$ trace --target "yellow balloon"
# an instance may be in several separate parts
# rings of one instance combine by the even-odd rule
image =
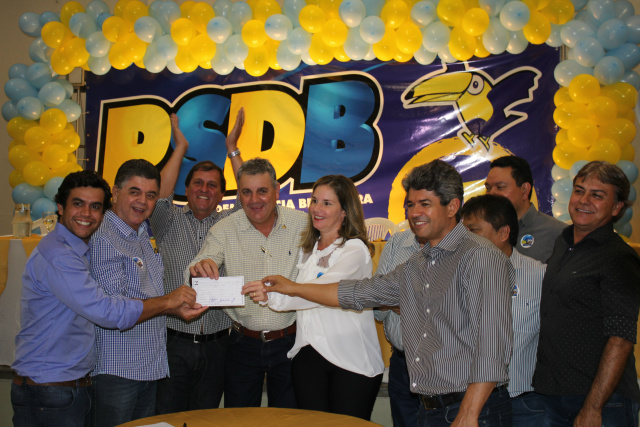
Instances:
[[[611,85],[605,86],[602,89],[602,95],[609,97],[615,102],[618,108],[618,113],[624,113],[635,108],[637,101],[637,90],[630,84],[622,82],[618,82]]]
[[[191,9],[196,5],[196,2],[192,0],[188,0],[186,1],[180,5],[181,15],[182,18],[187,18],[187,20],[190,16]]]
[[[523,27],[523,34],[527,41],[533,44],[543,44],[548,40],[551,34],[551,26],[549,20],[539,12],[531,10],[529,22]]]
[[[451,53],[454,57],[460,61],[466,61],[472,57],[476,49],[476,41],[475,37],[467,33],[459,27],[455,27],[451,32],[450,38],[448,46]]]
[[[575,12],[575,8],[571,0],[551,0],[544,8],[540,9],[540,13],[544,15],[551,23],[558,25],[563,25],[572,19],[573,19]]]
[[[35,121],[24,119],[21,115],[10,120],[7,124],[7,131],[12,138],[18,141],[24,141],[25,134],[28,129],[38,124]]]
[[[128,3],[133,0],[119,0],[116,4],[114,8],[114,15],[119,17],[123,17],[124,9]]]
[[[216,53],[216,43],[209,38],[207,34],[198,34],[189,44],[187,48],[192,57],[198,62],[203,62],[210,61]]]
[[[322,40],[321,34],[313,34],[311,44],[309,48],[309,54],[312,60],[318,64],[324,65],[332,61],[334,54],[335,48],[328,45]]]
[[[342,62],[347,62],[351,60],[344,50],[344,46],[339,46],[334,52],[334,58],[339,61]]]
[[[122,40],[112,45],[109,51],[108,56],[109,61],[112,67],[116,69],[122,70],[128,68],[131,64],[133,62],[127,59],[127,48]]]
[[[382,19],[386,26],[395,29],[399,27],[402,23],[406,21],[409,16],[410,10],[405,1],[401,0],[390,0],[384,5],[380,14],[380,18]]]
[[[482,35],[487,29],[489,25],[489,17],[486,11],[480,8],[472,8],[465,13],[462,19],[461,25],[463,30],[468,34],[476,37]]]
[[[59,109],[55,108],[51,108],[43,113],[40,118],[40,125],[51,134],[55,134],[60,132],[66,128],[67,122],[66,116],[64,112]]]
[[[419,28],[410,20],[406,20],[396,29],[396,43],[400,53],[412,55],[422,46],[422,34]]]
[[[122,17],[129,26],[130,30],[133,30],[134,25],[137,20],[142,17],[149,15],[148,11],[148,7],[144,3],[139,0],[131,0],[124,6]]]
[[[259,0],[253,9],[254,13],[254,18],[263,22],[263,23],[271,16],[275,14],[283,14],[280,5],[274,0]]]
[[[322,30],[320,33],[324,42],[331,47],[335,47],[342,46],[345,42],[347,38],[348,33],[348,29],[346,25],[339,19],[334,18],[326,21],[322,26]]]
[[[635,157],[635,151],[634,147],[630,144],[627,144],[621,151],[621,160],[634,161]]]
[[[455,27],[461,22],[466,10],[465,3],[461,0],[442,0],[438,2],[436,11],[438,16],[442,22],[451,27]]]
[[[404,53],[399,50],[396,53],[396,54],[393,59],[397,62],[401,63],[406,62],[407,62],[413,58],[413,55],[411,54]]]
[[[209,21],[215,17],[215,12],[211,5],[205,2],[199,2],[194,5],[191,9],[189,15],[189,19],[194,25],[197,31],[202,34],[207,34],[207,25]]]
[[[34,186],[40,186],[44,184],[48,181],[50,173],[50,169],[44,162],[40,161],[32,161],[25,166],[22,172],[26,182]]]
[[[35,152],[24,145],[19,145],[10,149],[8,153],[8,159],[10,163],[14,168],[19,170],[23,170],[26,165],[31,162],[38,160],[40,160],[40,156]]]
[[[569,129],[575,119],[580,118],[588,118],[587,108],[585,105],[578,103],[574,101],[570,101],[562,104],[555,109],[553,114],[553,118],[555,123],[562,128]]]
[[[57,145],[51,145],[44,150],[42,156],[42,160],[50,169],[58,168],[62,167],[67,161],[67,154],[61,146]]]
[[[573,101],[584,104],[588,103],[596,97],[600,96],[601,89],[599,83],[595,77],[587,74],[580,74],[572,79],[568,87],[569,95]]]
[[[633,110],[629,110],[627,111],[622,113],[618,111],[617,117],[619,118],[623,118],[633,122],[635,122],[636,118],[635,111]]]
[[[266,47],[264,45],[259,47],[250,47],[248,55],[244,62],[246,72],[252,76],[257,77],[264,75],[268,71],[269,67],[269,55]]]
[[[189,19],[185,18],[178,18],[171,26],[171,36],[173,40],[177,45],[182,46],[187,46],[191,40],[195,37],[196,33],[196,29],[193,23]]]
[[[587,148],[593,145],[599,139],[599,130],[597,125],[591,120],[584,118],[579,118],[574,120],[571,126],[568,130],[568,141],[575,145],[582,148]]]
[[[256,19],[252,19],[243,26],[241,35],[244,42],[248,47],[253,48],[261,47],[267,41],[268,37],[264,28],[264,22]]]
[[[373,51],[377,58],[382,61],[389,61],[393,59],[399,51],[397,46],[396,39],[396,34],[393,28],[386,26],[385,33],[382,39],[378,42],[373,45]]]
[[[554,105],[557,107],[562,104],[566,102],[572,101],[572,100],[570,96],[568,87],[560,87],[556,92],[554,96]]]
[[[51,144],[60,146],[66,153],[71,153],[78,149],[81,141],[79,136],[75,130],[64,129],[64,130],[56,134],[51,137]]]
[[[556,139],[556,145],[561,145],[567,142],[568,140],[568,131],[569,130],[560,128],[557,133],[556,136],[555,141]]]
[[[339,7],[342,0],[318,0],[317,3],[313,3],[312,1],[307,1],[307,4],[316,4],[323,10],[327,19],[339,18]]]
[[[617,117],[617,107],[614,101],[608,97],[604,96],[597,96],[588,102],[587,107],[587,111],[591,120],[592,120],[597,124],[602,126],[611,122]]]
[[[41,37],[43,41],[48,47],[55,48],[59,47],[65,39],[70,37],[71,33],[69,29],[63,24],[56,21],[52,21],[47,23],[42,27],[41,32]]]
[[[51,67],[54,72],[60,75],[67,75],[71,73],[74,68],[67,60],[63,52],[63,48],[61,47],[52,52],[50,60]]]
[[[177,67],[182,71],[186,73],[189,73],[193,71],[198,67],[198,62],[191,55],[187,47],[179,46],[178,48],[178,52],[175,58],[175,62]]]
[[[589,148],[587,160],[590,161],[598,160],[602,160],[613,164],[617,163],[621,157],[621,149],[619,145],[616,141],[606,138],[602,138],[597,141]]]
[[[85,47],[85,40],[77,37],[73,37],[62,44],[60,48],[61,52],[68,63],[73,67],[80,67],[88,61],[89,57],[89,53]]]
[[[489,56],[490,56],[490,52],[486,50],[483,43],[482,36],[477,36],[476,38],[475,36],[476,42],[476,49],[473,55],[479,58],[485,58]]]
[[[82,171],[82,169],[77,163],[73,162],[66,162],[61,168],[55,169],[50,172],[51,177],[57,176],[65,178],[70,173]]]
[[[118,43],[122,43],[123,49],[123,54],[126,59],[129,63],[133,62],[137,62],[142,60],[146,51],[148,44],[139,39],[134,33],[129,33],[121,39],[122,40]]]
[[[300,10],[299,17],[300,26],[305,30],[310,33],[314,34],[320,32],[322,29],[322,25],[325,21],[325,14],[322,9],[318,6],[314,5],[307,5]]]
[[[552,153],[552,157],[555,163],[560,167],[568,170],[577,161],[582,159],[581,150],[577,147],[569,143],[567,143],[560,146],[555,147]]]
[[[70,162],[77,163],[77,158],[74,153],[69,153],[67,157],[67,162]]]
[[[26,182],[23,175],[22,176],[22,171],[17,169],[15,169],[10,173],[9,178],[9,183],[12,188],[14,188],[18,185],[22,183]]]
[[[129,33],[130,31],[129,27],[122,17],[116,16],[111,16],[106,19],[103,24],[102,29],[103,34],[105,38],[114,43],[118,41],[122,37]]]
[[[60,19],[62,24],[68,26],[70,18],[76,13],[85,12],[84,7],[79,3],[75,1],[70,1],[64,4],[60,12]]]
[[[25,141],[25,145],[32,150],[36,152],[41,152],[51,144],[51,135],[46,129],[41,126],[33,126],[26,131],[24,137]]]
[[[539,1],[537,0],[521,0],[529,9],[531,11],[539,10]]]
[[[627,119],[620,118],[616,118],[608,124],[602,126],[600,130],[601,137],[604,138],[613,140],[617,142],[621,148],[631,143],[635,137],[636,133],[636,128],[633,122]]]
[[[15,140],[15,139],[11,141],[8,146],[8,150],[9,150],[15,146],[20,145],[26,145],[24,141]]]

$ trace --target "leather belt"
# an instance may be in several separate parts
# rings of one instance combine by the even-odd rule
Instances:
[[[229,329],[224,329],[215,333],[211,334],[195,334],[182,332],[167,328],[167,334],[172,336],[176,336],[180,338],[188,340],[194,343],[203,343],[220,339],[224,336],[229,334]]]
[[[282,338],[288,335],[294,334],[296,331],[296,324],[295,322],[288,327],[280,330],[270,331],[256,331],[248,329],[244,327],[239,323],[234,321],[232,328],[237,332],[245,336],[253,338],[262,340],[263,342],[267,342]]]
[[[462,392],[455,392],[446,394],[436,395],[418,395],[426,411],[427,410],[431,410],[444,408],[446,407],[462,401],[465,395],[466,391]],[[495,387],[494,392],[502,389],[506,389],[506,385]]]
[[[37,383],[30,378],[21,376],[14,372],[13,383],[19,386],[25,385],[36,386],[63,387],[87,387],[91,385],[91,377],[89,373],[83,377],[75,380],[71,380],[58,382],[42,383]]]

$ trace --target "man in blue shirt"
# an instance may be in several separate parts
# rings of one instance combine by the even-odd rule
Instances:
[[[199,315],[205,308],[188,308],[195,304],[195,292],[186,286],[168,295],[143,301],[106,296],[90,275],[88,240],[101,223],[105,209],[109,209],[111,193],[107,183],[94,172],[83,171],[68,175],[61,185],[55,199],[59,214],[59,223],[53,232],[43,238],[28,260],[23,277],[23,288],[21,300],[21,330],[16,337],[16,359],[12,367],[15,371],[11,394],[14,413],[13,421],[15,426],[83,426],[91,405],[87,387],[91,383],[88,375],[95,365],[94,335],[94,323],[110,328],[125,330],[158,314],[174,313],[188,319]]]

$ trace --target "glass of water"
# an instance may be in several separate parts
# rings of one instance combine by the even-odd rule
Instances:
[[[55,212],[51,212],[49,211],[47,212],[43,212],[42,215],[42,222],[45,229],[46,229],[46,233],[42,233],[42,235],[48,234],[50,232],[55,228],[55,225],[57,221],[57,216]]]

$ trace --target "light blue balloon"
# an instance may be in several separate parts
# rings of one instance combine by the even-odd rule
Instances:
[[[627,18],[635,15],[635,9],[632,3],[627,0],[616,0],[615,3],[616,18],[623,20]]]
[[[59,83],[65,90],[66,94],[66,98],[70,98],[73,95],[74,91],[73,85],[65,78],[61,77],[55,80],[55,82]]]
[[[436,8],[435,4],[431,1],[427,0],[422,0],[413,5],[411,11],[410,16],[414,23],[422,27],[429,25],[437,17]]]
[[[625,72],[624,65],[620,59],[612,56],[606,56],[595,65],[593,74],[601,85],[609,85],[620,81]]]
[[[4,90],[7,97],[16,102],[17,102],[24,97],[37,97],[38,91],[32,86],[31,86],[27,80],[23,78],[11,78],[5,83]]]
[[[567,204],[569,201],[572,192],[573,186],[572,180],[568,178],[564,178],[554,182],[551,189],[551,193],[557,202]]]
[[[492,16],[486,31],[483,33],[482,38],[483,44],[487,51],[494,55],[498,55],[504,53],[509,43],[509,32],[502,25],[498,17]]]
[[[282,14],[274,14],[269,16],[265,22],[264,27],[266,34],[272,39],[277,41],[281,41],[286,40],[289,34],[293,30],[293,26],[290,19],[286,16]]]
[[[42,13],[39,18],[41,26],[44,26],[46,23],[51,22],[60,22],[60,18],[58,14],[54,12],[48,11],[43,13]]]
[[[458,60],[451,54],[449,47],[446,44],[438,53],[438,57],[442,60],[447,63],[454,63]]]
[[[20,30],[25,34],[32,37],[39,37],[42,28],[42,24],[40,22],[40,17],[38,14],[31,12],[26,12],[21,15],[18,22]]]
[[[603,22],[607,20],[615,18],[615,2],[612,0],[589,0],[587,4],[587,9],[593,16],[595,18]]]
[[[554,217],[558,219],[562,216],[564,215],[568,215],[568,207],[567,203],[561,203],[557,201],[554,201],[552,205],[552,213]]]
[[[8,73],[10,79],[16,78],[20,78],[26,80],[27,80],[27,74],[28,66],[24,64],[20,63],[17,63],[10,66]]]
[[[339,7],[339,15],[342,21],[350,28],[354,28],[359,26],[366,15],[366,8],[362,0],[343,0]]]
[[[47,46],[41,38],[37,38],[31,42],[29,49],[29,56],[32,61],[45,63],[49,61],[51,54],[54,49]]]
[[[215,14],[216,17],[220,17],[227,18],[232,6],[232,2],[229,0],[217,0],[213,3],[213,7]]]
[[[103,13],[110,13],[109,7],[104,1],[100,0],[91,0],[85,8],[85,12],[95,21]]]
[[[57,212],[57,205],[47,197],[41,197],[33,202],[31,208],[31,217],[33,221],[37,220],[42,218],[42,214],[45,212]]]
[[[67,120],[67,122],[71,123],[76,121],[81,115],[81,108],[78,103],[70,99],[66,99],[56,107],[65,113]]]
[[[233,34],[228,40],[225,44],[224,50],[228,60],[236,65],[242,62],[247,58],[248,54],[248,47],[243,41],[240,34]]]
[[[111,46],[111,42],[107,39],[101,31],[97,31],[93,33],[86,39],[85,46],[90,55],[97,58],[106,56],[109,52]]]
[[[167,64],[167,60],[164,56],[159,54],[157,50],[157,43],[152,43],[147,46],[147,49],[143,58],[143,63],[148,72],[154,73],[158,73],[165,69]]]
[[[221,44],[225,43],[227,39],[231,36],[233,31],[232,26],[228,19],[224,18],[225,17],[216,16],[208,22],[207,27],[207,33],[210,39],[216,43]]]
[[[438,54],[428,51],[423,47],[425,46],[420,46],[420,47],[414,54],[414,58],[419,64],[424,65],[428,65],[434,62]]]
[[[67,97],[67,93],[65,89],[61,83],[57,80],[46,84],[39,90],[38,97],[45,106],[50,107],[55,107],[62,103]]]
[[[636,88],[636,90],[640,91],[640,74],[632,70],[627,72],[623,76],[619,81],[624,82],[630,84]]]
[[[563,45],[563,43],[560,32],[562,27],[562,25],[558,25],[551,23],[551,33],[549,37],[545,43],[550,46],[553,47],[559,47]]]
[[[369,44],[367,43],[361,38],[359,28],[349,28],[347,38],[343,46],[343,48],[348,57],[355,61],[361,60],[365,57],[369,50]]]
[[[568,22],[564,25],[561,30],[561,35],[563,43],[567,46],[571,48],[575,47],[579,41],[587,37],[595,37],[596,33],[595,29],[588,24],[578,20],[573,20]]]
[[[311,66],[317,65],[317,63],[311,59],[308,50],[301,55],[301,59],[306,65]]]
[[[422,28],[423,41],[422,46],[428,51],[434,53],[440,52],[449,42],[451,30],[447,25],[439,21],[434,21],[423,29]]]
[[[237,2],[233,3],[229,13],[229,17],[228,18],[231,23],[233,28],[234,34],[239,34],[242,32],[242,28],[248,21],[252,19],[253,13],[250,6],[246,2],[242,1]]]
[[[302,28],[298,27],[293,30],[290,34],[287,40],[287,47],[292,53],[297,55],[301,55],[308,50],[311,44],[312,35]]]
[[[551,170],[551,174],[554,181],[557,181],[564,178],[568,178],[569,176],[569,171],[566,169],[564,169],[559,166],[555,164],[554,165]]]
[[[573,58],[581,65],[587,67],[592,67],[602,59],[605,55],[604,49],[599,41],[593,37],[583,37],[577,44],[573,50]]]
[[[301,61],[301,57],[291,52],[285,44],[281,43],[278,47],[276,54],[276,58],[279,64],[284,70],[289,71],[295,70],[299,66]]]
[[[621,225],[629,222],[631,219],[633,215],[633,211],[631,207],[628,207],[618,221],[616,221],[615,225]]]
[[[597,31],[597,37],[603,47],[607,50],[615,49],[624,43],[627,39],[628,32],[627,25],[623,21],[616,19],[610,19],[602,24]]]
[[[87,64],[92,73],[96,75],[104,75],[111,69],[111,65],[108,56],[96,57],[90,55]]]
[[[509,39],[506,51],[513,54],[519,54],[523,52],[528,46],[528,41],[524,35],[523,30],[517,31],[509,31]]]
[[[98,30],[97,25],[94,19],[88,14],[83,12],[79,12],[74,14],[69,21],[69,27],[71,31],[75,36],[86,39],[88,36]]]
[[[603,21],[601,21],[595,18],[589,11],[585,9],[577,13],[574,17],[575,20],[581,21],[590,25],[592,28],[597,29],[602,25]]]
[[[15,117],[19,116],[19,113],[13,101],[8,101],[3,104],[2,109],[2,115],[5,121],[9,121]]]
[[[586,5],[588,0],[571,0],[573,5],[574,5],[574,10],[577,12],[582,10]]]
[[[614,223],[614,228],[617,232],[619,234],[628,238],[631,236],[632,232],[632,226],[628,223],[620,224]]]
[[[554,72],[554,76],[557,83],[564,87],[568,87],[572,79],[576,76],[582,74],[586,74],[593,75],[593,69],[581,65],[574,60],[569,59],[561,62],[555,67]]]
[[[110,17],[113,16],[111,13],[107,12],[108,13],[101,13],[96,20],[96,24],[98,29],[101,30],[103,25],[104,21]]]
[[[171,24],[181,17],[181,11],[178,5],[172,1],[165,1],[158,7],[158,11],[157,16],[154,17],[160,24],[165,35],[170,34]]]
[[[17,102],[16,107],[21,117],[22,117],[28,120],[38,120],[44,111],[44,106],[42,102],[36,97],[28,96],[29,97],[24,97]]]
[[[620,46],[607,52],[607,56],[614,56],[621,60],[626,70],[631,70],[640,64],[640,48],[638,45],[630,43],[625,43]]]
[[[627,26],[627,42],[636,44],[640,43],[640,15],[636,15],[625,19],[624,21]]]
[[[632,186],[631,185],[628,200],[631,202],[635,202],[637,195],[635,188]]]
[[[33,204],[37,200],[45,196],[42,188],[33,186],[27,183],[21,183],[16,186],[12,191],[12,198],[14,203]]]
[[[165,0],[154,0],[148,7],[148,16],[149,16],[157,20],[162,3],[163,4]]]
[[[49,65],[40,62],[36,62],[28,67],[27,74],[27,79],[29,83],[37,89],[39,89],[47,83],[51,82],[53,79],[52,71]]]
[[[153,42],[155,38],[162,36],[163,31],[161,26],[157,20],[149,16],[145,16],[138,18],[134,24],[134,31],[137,37],[144,42],[149,43]]]
[[[56,176],[49,179],[44,187],[44,195],[48,198],[53,201],[64,178]]]
[[[162,35],[157,41],[156,47],[158,54],[165,58],[168,62],[174,60],[178,52],[178,46],[173,40],[170,35]]]
[[[300,27],[299,18],[299,14],[302,8],[306,6],[305,0],[284,0],[283,10],[284,14],[290,19],[294,28]]]
[[[574,163],[571,167],[569,171],[569,177],[573,183],[573,180],[578,173],[588,162],[589,161],[583,160],[579,160]]]
[[[384,0],[363,0],[363,2],[366,8],[366,13],[367,17],[372,16],[379,16],[381,12],[385,2]]]
[[[625,160],[621,160],[615,164],[624,172],[628,179],[631,184],[635,183],[638,177],[638,168],[633,162]]]
[[[486,11],[490,17],[497,17],[501,10],[504,6],[506,0],[479,0],[479,7]]]
[[[506,3],[505,5],[501,10],[499,15],[500,21],[505,28],[511,31],[517,31],[522,30],[529,21],[530,17],[530,12],[528,6],[522,2],[517,0]]]
[[[223,44],[217,48],[215,56],[214,57],[211,62],[212,68],[218,75],[228,75],[233,71],[235,67],[233,63],[229,61],[224,52]]]

